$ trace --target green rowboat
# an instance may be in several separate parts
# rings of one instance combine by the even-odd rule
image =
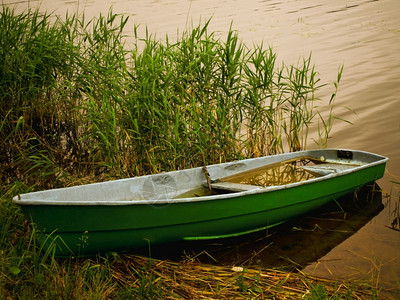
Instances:
[[[57,256],[80,255],[88,255],[100,252],[128,250],[157,244],[191,240],[208,240],[241,235],[272,227],[311,211],[382,177],[388,159],[382,156],[362,151],[329,149],[302,151],[249,159],[189,169],[112,181],[29,193],[15,196],[12,201],[21,206],[26,217],[37,225],[39,241],[44,251],[53,250]]]

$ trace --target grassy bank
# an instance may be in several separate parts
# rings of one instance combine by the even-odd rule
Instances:
[[[261,269],[208,265],[201,264],[188,260],[179,263],[163,260],[148,259],[132,255],[114,255],[107,257],[98,257],[94,259],[76,260],[57,260],[49,259],[44,263],[40,257],[36,262],[34,258],[24,258],[25,263],[33,263],[29,267],[25,265],[11,268],[0,282],[0,292],[4,299],[22,298],[81,299],[231,299],[263,299],[267,298],[282,299],[374,299],[378,295],[375,290],[362,282],[341,282],[309,276],[299,273],[286,272],[273,269]]]
[[[232,269],[228,267],[208,266],[185,260],[179,263],[146,259],[126,254],[88,259],[54,259],[51,253],[42,252],[36,243],[34,226],[25,220],[17,207],[11,204],[11,196],[24,192],[186,168],[236,159],[297,150],[307,148],[309,126],[320,126],[318,144],[325,147],[332,124],[334,100],[341,70],[332,88],[332,97],[321,101],[314,96],[322,86],[310,57],[299,60],[297,65],[276,65],[277,56],[272,49],[257,45],[250,49],[241,42],[236,32],[230,29],[223,39],[208,31],[208,22],[185,32],[174,41],[155,39],[149,32],[140,37],[136,26],[132,37],[124,36],[127,17],[112,14],[89,20],[77,15],[70,15],[60,20],[34,10],[19,14],[3,5],[0,18],[0,291],[0,298],[166,298],[237,297],[242,298],[361,297],[375,293],[357,286],[272,270]],[[331,114],[324,119],[317,109],[320,104]]]

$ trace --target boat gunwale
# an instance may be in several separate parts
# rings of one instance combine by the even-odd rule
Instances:
[[[323,151],[334,151],[338,150],[349,151],[374,157],[376,160],[372,162],[361,165],[354,165],[354,168],[343,170],[337,173],[334,173],[310,179],[303,181],[280,185],[261,187],[257,189],[231,193],[196,197],[176,198],[146,199],[99,201],[88,200],[82,201],[54,200],[52,199],[21,199],[20,195],[13,197],[12,202],[19,205],[30,206],[101,206],[115,206],[148,205],[181,204],[186,203],[207,201],[241,197],[244,196],[288,189],[317,182],[324,181],[332,178],[339,177],[365,169],[384,164],[388,161],[387,157],[373,153],[359,150],[341,149],[332,148],[328,149],[320,149],[300,151],[296,154],[304,154]],[[88,184],[89,185],[99,184],[116,181],[120,181],[132,179],[132,177],[104,182],[99,182]],[[161,172],[157,174],[153,174],[141,176],[139,177],[152,176],[162,174]],[[28,193],[28,194],[44,192],[42,191]],[[192,168],[195,169],[199,169],[203,167]],[[177,172],[175,170],[167,173]],[[237,162],[243,161],[247,159],[236,161]],[[274,155],[270,155],[269,157],[276,156]],[[213,165],[209,165],[208,167],[215,166]],[[296,152],[289,152],[293,154]],[[80,186],[75,186],[76,188]],[[282,153],[286,154],[290,153]],[[222,164],[214,164],[218,165]]]

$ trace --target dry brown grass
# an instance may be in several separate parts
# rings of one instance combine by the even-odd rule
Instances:
[[[331,297],[351,299],[363,299],[372,297],[372,290],[361,286],[353,286],[346,282],[309,276],[301,272],[287,272],[274,269],[262,269],[208,265],[198,263],[193,261],[175,262],[164,260],[150,259],[132,255],[123,255],[111,264],[111,272],[116,281],[126,287],[139,289],[141,284],[145,284],[142,288],[149,289],[154,288],[162,290],[162,294],[168,298],[201,299],[263,299],[267,298],[278,299],[313,299],[316,295],[312,293],[316,286],[323,286],[324,294]],[[148,280],[141,280],[137,277],[143,276]]]

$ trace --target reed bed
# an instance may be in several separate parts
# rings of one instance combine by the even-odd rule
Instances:
[[[259,44],[250,49],[240,41],[237,32],[230,28],[224,38],[208,31],[209,21],[185,32],[174,41],[157,39],[146,30],[145,37],[139,36],[138,26],[134,26],[134,35],[129,37],[124,34],[128,17],[111,13],[86,21],[84,16],[68,15],[61,19],[33,9],[19,15],[3,4],[0,20],[0,160],[2,181],[11,184],[17,181],[39,188],[49,188],[106,179],[134,176],[198,166],[247,157],[254,157],[306,148],[309,128],[320,124],[319,145],[324,146],[328,140],[333,113],[323,119],[317,109],[319,105],[326,105],[332,109],[342,70],[340,68],[331,99],[321,100],[314,95],[323,86],[309,57],[300,59],[297,65],[277,65],[274,50]]]

